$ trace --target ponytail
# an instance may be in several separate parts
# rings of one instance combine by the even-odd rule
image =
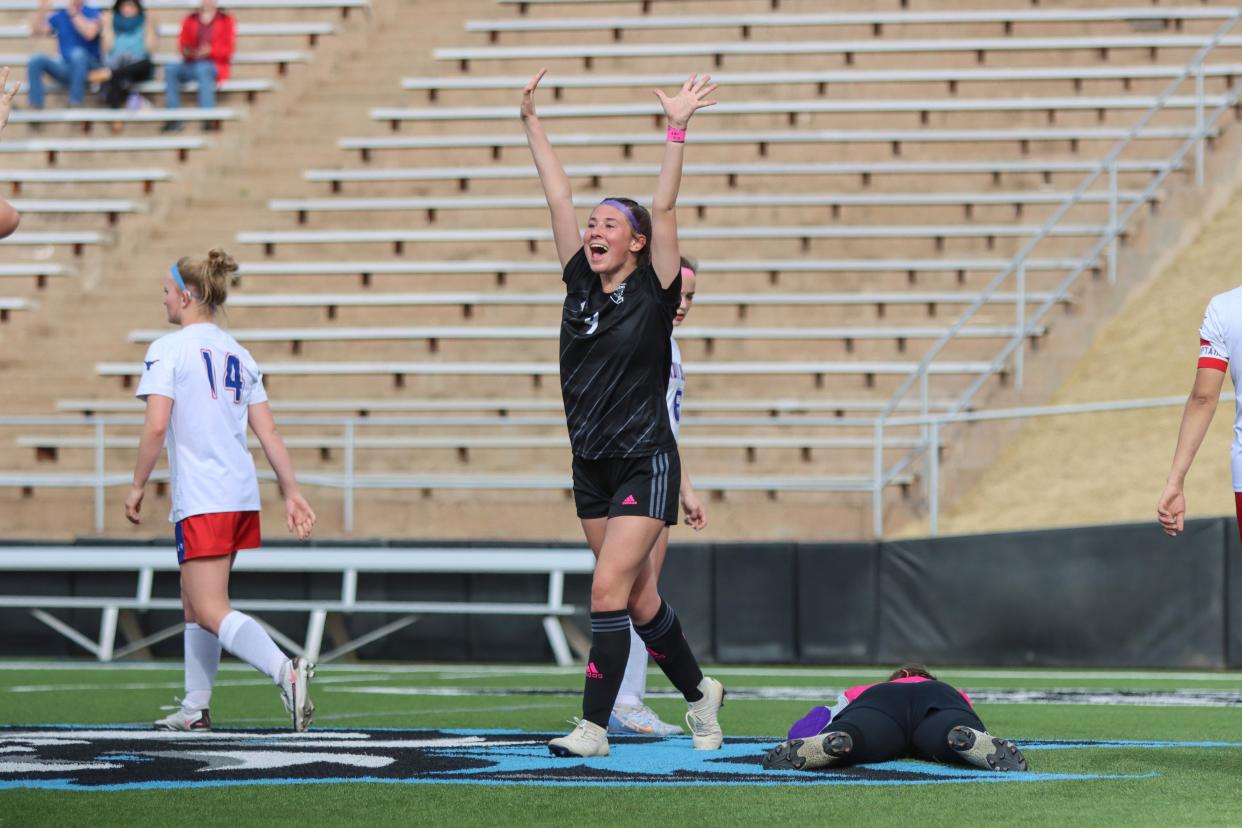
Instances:
[[[178,260],[177,265],[187,289],[197,301],[209,308],[213,313],[226,302],[229,287],[240,284],[240,278],[237,274],[238,264],[224,249],[214,248],[209,251],[205,260],[196,260],[185,256]]]

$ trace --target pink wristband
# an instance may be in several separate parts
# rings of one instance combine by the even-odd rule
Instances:
[[[670,125],[667,130],[667,135],[666,137],[668,141],[678,143],[685,143],[686,131]]]

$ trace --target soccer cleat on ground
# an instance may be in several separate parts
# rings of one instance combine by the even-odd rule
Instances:
[[[280,682],[281,697],[286,710],[290,715],[293,732],[303,732],[308,728],[313,719],[314,706],[309,696],[309,684],[314,675],[314,665],[300,658],[296,657],[286,662]]]
[[[645,704],[635,705],[625,705],[617,704],[610,715],[608,733],[630,733],[660,737],[679,735],[683,733],[682,727],[662,721],[654,711]]]
[[[211,722],[209,712],[206,708],[192,712],[188,712],[178,705],[166,717],[156,720],[153,724],[155,730],[191,732],[209,732],[211,728]]]
[[[715,750],[721,747],[723,740],[723,733],[718,721],[718,712],[724,703],[725,690],[719,681],[705,676],[697,687],[703,695],[701,699],[695,702],[691,702],[685,718],[691,732],[693,745],[696,750]]]
[[[968,764],[982,769],[1002,772],[1030,770],[1027,761],[1021,752],[1012,741],[994,737],[985,731],[978,731],[963,725],[952,728],[949,732],[947,738],[948,745]]]
[[[763,768],[773,770],[812,770],[830,767],[841,763],[853,749],[853,738],[847,733],[839,731],[831,731],[826,733],[804,739],[797,739],[784,742],[771,750],[763,759]]]
[[[606,729],[586,719],[578,719],[576,723],[575,729],[565,736],[550,740],[548,746],[551,753],[559,757],[579,757],[608,756],[610,752]]]

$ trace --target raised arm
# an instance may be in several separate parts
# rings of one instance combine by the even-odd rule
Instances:
[[[660,90],[655,90],[667,116],[669,132],[651,211],[652,225],[651,253],[653,267],[663,287],[668,288],[680,272],[680,256],[675,208],[680,185],[684,158],[684,134],[693,113],[701,108],[713,105],[715,101],[703,100],[718,87],[706,74],[701,79],[692,74],[674,97],[670,98]]]
[[[165,436],[172,412],[173,398],[151,393],[146,400],[146,409],[131,489],[125,501],[126,518],[133,524],[140,524],[140,513],[145,491],[145,485],[149,480],[163,447]]]
[[[1200,367],[1197,371],[1193,387],[1185,406],[1173,459],[1166,485],[1159,499],[1157,509],[1158,519],[1164,531],[1173,537],[1183,530],[1186,507],[1183,488],[1186,476],[1205,437],[1218,404],[1225,374],[1216,368]]]
[[[316,521],[316,516],[309,504],[301,494],[295,477],[292,462],[277,428],[268,403],[266,401],[248,406],[248,421],[276,475],[280,491],[285,500],[288,530],[303,540],[309,536]]]
[[[10,69],[4,66],[0,71],[0,132],[2,132],[7,123],[12,108],[12,104],[18,90],[18,84],[14,84],[11,90],[8,84]],[[0,198],[0,238],[7,237],[17,230],[20,220],[20,214],[11,204]]]
[[[582,238],[574,210],[570,182],[536,114],[533,96],[539,82],[546,73],[546,69],[541,69],[524,88],[521,106],[521,118],[528,142],[550,212],[553,236],[560,263],[563,269],[582,246]]]
[[[52,30],[49,24],[49,17],[51,13],[51,4],[50,0],[40,0],[36,9],[32,14],[30,20],[30,28],[35,35],[45,37],[52,34]]]

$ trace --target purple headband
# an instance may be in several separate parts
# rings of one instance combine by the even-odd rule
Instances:
[[[626,216],[634,231],[640,235],[643,235],[642,231],[639,224],[627,205],[616,199],[609,198],[602,201],[601,206],[606,205],[611,206],[619,210]]]

